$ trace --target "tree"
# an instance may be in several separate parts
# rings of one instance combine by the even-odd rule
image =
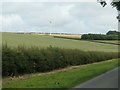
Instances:
[[[116,7],[116,8],[118,12],[118,17],[117,15],[118,23],[118,30],[120,30],[120,0],[112,0],[111,5],[111,6]],[[105,0],[97,0],[104,8],[107,4]]]
[[[117,1],[119,2],[113,2],[116,0],[112,0],[114,1],[112,2],[111,3],[112,6],[117,8],[118,11],[120,11],[120,0]]]
[[[115,6],[117,10],[120,11],[120,0],[113,0],[111,3],[111,4],[114,8]],[[107,4],[105,0],[96,0],[104,7],[106,6],[104,5],[108,5]]]
[[[104,8],[107,4],[106,1],[102,0],[97,0]]]
[[[116,31],[109,31],[105,34],[110,35],[120,35],[120,32]]]

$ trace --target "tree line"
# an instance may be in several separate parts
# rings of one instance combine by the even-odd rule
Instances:
[[[83,34],[81,37],[81,39],[86,40],[120,40],[120,32],[114,31],[108,31],[105,35],[103,34]]]

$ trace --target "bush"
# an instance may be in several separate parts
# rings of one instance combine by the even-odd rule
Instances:
[[[11,48],[6,45],[3,45],[2,52],[2,73],[3,77],[10,76],[14,76],[23,74],[32,73],[41,72],[45,72],[57,69],[62,68],[69,66],[76,65],[81,65],[95,62],[99,62],[105,60],[113,59],[114,58],[118,58],[118,54],[117,53],[99,52],[93,51],[89,51],[87,52],[75,49],[63,49],[55,47],[51,47],[51,46],[47,48],[40,49],[37,47],[35,47],[27,48],[23,46],[19,46],[18,48]]]
[[[118,40],[119,39],[120,41],[120,37],[119,36],[115,34],[116,35],[112,34],[113,35],[109,34],[107,35],[99,34],[85,34],[81,36],[81,39],[86,40]]]
[[[120,35],[120,32],[116,31],[109,31],[105,34],[110,35]]]

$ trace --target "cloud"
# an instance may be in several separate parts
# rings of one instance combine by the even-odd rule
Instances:
[[[52,26],[52,31],[55,32],[60,32],[79,33],[87,33],[91,32],[96,33],[103,33],[107,32],[109,28],[112,29],[112,28],[117,29],[117,21],[116,17],[117,15],[117,11],[109,6],[109,5],[104,8],[103,8],[96,2],[87,2],[81,3],[83,2],[77,3],[58,3],[52,2],[54,3],[46,2],[48,3],[28,2],[4,2],[2,8],[3,8],[3,12],[1,16],[2,17],[3,15],[3,22],[5,27],[10,27],[12,31],[18,31],[24,29],[26,29],[26,31],[34,31],[49,32]],[[48,23],[51,21],[53,23]],[[18,27],[19,29],[16,28]],[[7,31],[7,28],[6,29]]]
[[[22,19],[19,15],[15,14],[10,14],[12,15],[6,15],[0,16],[2,19],[3,26],[7,27],[11,26],[15,26],[18,25],[16,26],[21,25],[23,24],[23,20]]]
[[[49,21],[51,21],[54,26],[60,26],[65,24],[69,22],[70,20],[71,22],[72,17],[69,13],[69,9],[73,6],[71,5],[60,5],[62,6],[55,4],[50,4],[46,5],[43,9],[36,11],[38,12],[34,12],[30,14],[28,15],[30,16],[26,16],[32,19],[29,19],[28,22],[30,22],[31,25],[41,26],[45,26],[49,25]],[[37,16],[34,15],[35,13],[36,15]],[[31,18],[32,16],[33,18]]]
[[[16,30],[20,30],[21,28],[26,26],[26,25],[21,17],[22,16],[20,16],[16,14],[12,14],[8,15],[0,15],[0,26],[2,26],[4,32],[5,31],[9,30],[7,31],[11,30],[16,31]]]
[[[108,5],[107,7],[103,8],[98,5],[95,3],[81,3],[77,5],[73,8],[72,8],[70,12],[73,16],[74,17],[78,20],[81,20],[85,22],[87,28],[86,30],[89,34],[89,32],[96,33],[105,33],[110,29],[112,28],[117,30],[117,21],[116,17],[117,15],[117,11],[115,9]],[[88,29],[89,27],[89,31]]]
[[[3,2],[96,2],[96,0],[0,0]],[[107,2],[109,1],[111,0],[107,0]]]

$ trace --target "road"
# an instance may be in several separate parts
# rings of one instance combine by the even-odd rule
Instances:
[[[103,74],[88,81],[82,84],[77,86],[72,89],[73,90],[76,88],[118,88],[118,69],[119,71],[119,76],[120,74],[120,67],[119,69],[117,68],[114,69]]]

